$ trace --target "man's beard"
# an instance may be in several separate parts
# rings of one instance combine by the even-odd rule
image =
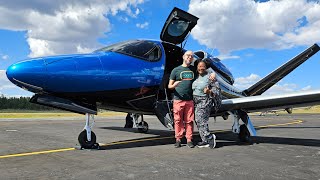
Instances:
[[[187,65],[191,65],[192,61],[186,60],[183,62]]]

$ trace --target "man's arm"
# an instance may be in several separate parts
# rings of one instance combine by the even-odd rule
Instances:
[[[169,89],[173,89],[178,86],[178,84],[182,81],[177,81],[170,79],[168,86]]]
[[[216,74],[214,70],[211,69],[213,68],[207,68],[206,70],[210,75],[209,74],[209,79],[212,81],[216,80]]]

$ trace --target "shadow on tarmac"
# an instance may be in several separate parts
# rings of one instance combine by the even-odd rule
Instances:
[[[249,143],[240,142],[237,135],[236,135],[230,131],[226,131],[224,132],[215,132],[218,141],[215,148],[221,148],[227,146],[237,146],[258,144],[262,143],[271,144],[277,144],[296,145],[305,146],[320,147],[320,140],[314,139],[301,139],[295,138],[273,137],[268,137],[260,136],[252,137]],[[156,130],[150,129],[146,134],[156,135],[156,137],[151,137],[134,139],[123,141],[115,142],[111,144],[100,147],[100,150],[121,149],[141,147],[155,146],[172,144],[172,147],[175,142],[174,133],[173,131],[165,130]],[[134,128],[110,127],[101,127],[101,129],[105,129],[121,131],[136,133],[140,133]],[[194,145],[201,141],[199,134],[195,134],[193,139]],[[186,144],[186,140],[184,137],[182,140],[182,144]],[[266,128],[256,128],[256,130],[264,129]],[[267,127],[270,128],[278,128],[276,127]]]

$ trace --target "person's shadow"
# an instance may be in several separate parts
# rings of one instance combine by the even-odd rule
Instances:
[[[307,146],[320,147],[320,140],[318,139],[289,138],[281,137],[271,137],[259,136],[251,137],[249,142],[240,142],[238,138],[237,134],[235,134],[230,131],[225,131],[221,132],[215,132],[217,139],[217,144],[215,148],[221,148],[227,146],[233,146],[248,145],[268,143],[269,144],[277,144],[294,145]],[[100,150],[120,149],[142,147],[155,146],[173,144],[175,143],[174,132],[167,130],[163,130],[149,129],[149,131],[144,134],[157,135],[155,136],[142,138],[132,139],[121,141],[109,143],[105,145],[100,146]],[[137,129],[132,128],[112,127],[101,127],[101,129],[105,129],[138,133]],[[195,145],[201,141],[199,134],[195,132],[193,141]],[[297,128],[301,129],[306,128],[320,128],[320,127],[264,127],[267,128]],[[186,144],[185,138],[182,139],[182,144]],[[257,131],[265,128],[256,128]]]

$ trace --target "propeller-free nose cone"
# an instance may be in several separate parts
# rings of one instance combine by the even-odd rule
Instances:
[[[31,59],[29,60],[23,61],[9,66],[6,72],[7,77],[11,82],[20,87],[29,91],[33,92],[37,92],[42,91],[44,86],[45,81],[45,67],[43,59]]]

